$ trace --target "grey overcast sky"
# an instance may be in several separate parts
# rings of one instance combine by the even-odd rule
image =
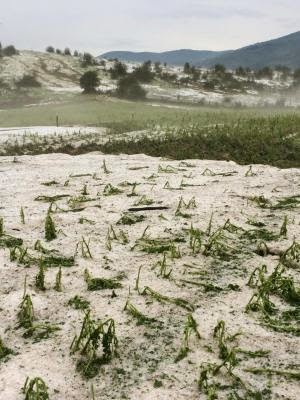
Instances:
[[[231,49],[285,35],[300,30],[300,0],[143,0],[0,0],[0,41],[4,44],[13,44],[20,49],[44,50],[47,45],[63,48],[67,46],[73,49],[89,51],[96,55],[108,50],[162,51],[183,48],[218,50]]]

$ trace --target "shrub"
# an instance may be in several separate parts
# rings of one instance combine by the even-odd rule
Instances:
[[[55,50],[53,46],[49,46],[46,48],[46,52],[51,53],[55,53]]]
[[[121,98],[125,98],[135,100],[145,99],[146,95],[146,91],[142,88],[137,79],[134,75],[131,74],[119,80],[116,92],[117,96]]]
[[[41,87],[40,81],[39,83],[34,75],[24,75],[20,80],[16,82],[17,87]]]
[[[83,90],[84,88],[84,93],[94,93],[96,92],[96,88],[99,86],[100,82],[98,75],[96,71],[89,70],[82,75],[80,79],[80,86]]]

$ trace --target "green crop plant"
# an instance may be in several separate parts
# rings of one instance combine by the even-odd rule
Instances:
[[[265,276],[266,268],[264,265],[261,269],[258,269],[258,277],[255,281],[255,275],[256,269],[251,275],[249,280],[248,285],[253,287],[257,287],[257,293],[255,293],[250,301],[247,306],[247,310],[250,309],[254,311],[257,309],[255,308],[261,309],[261,305],[264,305],[264,302],[268,300],[270,295],[276,295],[285,300],[288,304],[295,305],[300,305],[300,289],[296,288],[293,278],[290,276],[284,276],[285,268],[279,264],[275,269],[271,275]],[[269,301],[265,305],[267,305],[266,310],[263,306],[263,310],[272,313],[275,311],[273,307],[269,308]]]
[[[147,197],[146,195],[142,195],[134,204],[134,206],[149,206],[153,204],[154,204],[154,200],[151,200],[153,199]]]
[[[20,238],[17,238],[9,235],[3,234],[1,235],[0,236],[0,248],[13,248],[18,246],[22,246],[23,242],[24,241]],[[3,230],[3,227],[2,228]]]
[[[21,303],[19,307],[18,318],[19,323],[18,325],[19,327],[23,327],[27,329],[32,327],[33,326],[34,316],[34,310],[32,300],[30,295],[25,292]]]
[[[89,308],[90,304],[91,303],[87,300],[77,295],[76,295],[68,301],[68,305],[72,306],[74,309],[79,310],[85,310]]]
[[[35,278],[35,285],[39,290],[44,291],[46,290],[45,281],[45,268],[42,262],[40,262],[39,269],[39,271]]]
[[[189,245],[191,249],[193,254],[195,255],[201,252],[202,244],[203,233],[202,231],[198,229],[193,227],[193,225],[191,225],[191,226],[188,232],[189,232],[190,237],[189,240]]]
[[[131,193],[126,196],[128,197],[134,197],[139,195],[136,193],[137,182],[136,184],[135,182],[132,186],[132,188]]]
[[[122,287],[122,284],[120,283],[118,278],[113,279],[99,278],[95,278],[91,277],[91,276],[87,269],[84,272],[84,278],[87,284],[87,288],[89,291],[93,291],[109,289],[117,289]]]
[[[129,213],[125,213],[120,219],[117,223],[117,225],[132,225],[143,221],[147,218],[143,215],[138,215]]]
[[[82,192],[81,190],[81,195],[86,196],[88,196],[89,195],[86,183],[83,187]]]
[[[164,303],[164,302],[176,305],[187,310],[191,312],[194,311],[194,306],[186,300],[181,298],[172,298],[161,294],[157,292],[150,288],[151,287],[146,286],[141,293],[143,295],[148,295],[159,302]]]
[[[4,235],[4,221],[3,217],[0,217],[0,236]]]
[[[24,224],[25,224],[25,215],[23,207],[21,207],[20,211],[20,215],[21,223]]]
[[[210,236],[211,235],[213,220],[214,213],[212,211],[209,221],[208,226],[205,233],[206,233],[207,236]]]
[[[283,376],[290,379],[295,379],[299,381],[300,379],[300,372],[298,371],[287,370],[283,370],[272,368],[248,368],[243,371],[248,372],[255,374],[261,374],[274,375]]]
[[[182,186],[178,187],[172,187],[169,182],[170,181],[166,181],[163,187],[163,189],[166,189],[172,191],[172,190],[174,191],[179,190],[179,191],[183,190],[183,187]]]
[[[150,325],[153,323],[157,322],[154,318],[150,318],[140,312],[128,299],[126,302],[124,309],[124,311],[127,311],[132,317],[136,319],[137,323],[137,325]]]
[[[261,229],[255,229],[244,231],[244,232],[241,236],[241,238],[246,238],[251,241],[259,240],[266,241],[270,241],[277,240],[279,237],[279,235],[269,231],[268,230],[264,228],[259,228]]]
[[[70,348],[72,354],[80,352],[82,358],[77,363],[77,368],[83,375],[85,377],[89,379],[95,377],[98,373],[101,365],[109,363],[113,357],[117,355],[118,340],[116,334],[114,319],[109,319],[104,322],[97,322],[91,319],[90,311],[87,311],[83,321],[81,330],[79,336],[75,335]],[[100,346],[102,350],[101,357],[98,353]]]
[[[163,253],[163,257],[162,260],[158,261],[156,265],[157,266],[159,267],[159,271],[158,276],[162,276],[160,277],[165,278],[167,279],[171,277],[170,276],[172,272],[172,268],[168,269],[166,258],[166,253]]]
[[[82,239],[80,243],[81,249],[81,254],[83,258],[87,258],[91,259],[93,258],[90,249],[90,239],[87,241],[83,236]]]
[[[263,195],[259,196],[254,196],[249,198],[249,200],[253,201],[258,207],[263,208],[270,208],[272,204],[271,204],[270,200],[266,199]]]
[[[34,342],[38,342],[44,339],[48,339],[52,333],[59,331],[60,329],[58,326],[49,324],[50,323],[36,323],[38,324],[34,324],[26,329],[23,335],[23,337],[28,338],[30,337],[34,339]]]
[[[175,216],[178,217],[186,218],[187,219],[191,218],[191,215],[187,213],[181,212],[182,208],[187,208],[186,204],[183,199],[182,197],[181,197],[177,206],[177,208],[175,212]]]
[[[23,400],[49,400],[48,388],[45,383],[41,378],[37,377],[32,379],[27,378],[24,385],[22,389],[23,394],[25,394],[25,399]]]
[[[208,256],[217,257],[223,260],[228,260],[232,258],[234,249],[227,244],[226,241],[226,237],[224,234],[223,226],[222,228],[218,228],[214,233],[209,236],[208,241],[204,244],[203,255]]]
[[[14,354],[13,350],[10,349],[4,345],[3,341],[0,336],[0,362],[4,360],[5,361],[9,355],[10,355]]]
[[[250,165],[248,170],[246,171],[245,176],[246,177],[250,177],[257,176],[257,173],[254,173],[252,167],[252,165]]]
[[[47,196],[42,195],[35,198],[34,200],[37,201],[52,203],[54,203],[64,198],[70,197],[70,195],[64,194],[61,195]]]
[[[280,260],[282,264],[283,264],[288,267],[294,268],[298,268],[300,265],[300,244],[295,241],[294,241],[292,245],[283,253]]]
[[[201,336],[198,329],[198,325],[196,321],[193,317],[192,314],[189,314],[185,323],[184,329],[183,342],[180,349],[178,354],[175,360],[176,363],[180,361],[187,356],[188,352],[190,351],[189,344],[190,337],[193,333],[199,341],[201,338]]]
[[[286,237],[287,236],[287,232],[288,218],[289,217],[285,216],[280,231],[280,236]]]
[[[274,210],[291,209],[298,207],[300,204],[300,195],[295,195],[297,196],[293,196],[282,198],[284,199],[279,199],[276,204],[272,205],[270,208]]]
[[[177,248],[173,242],[173,244],[170,249],[170,258],[173,259],[180,259],[182,257],[181,252],[179,246]]]
[[[139,239],[136,240],[135,244],[132,248],[133,251],[136,247],[137,248],[141,251],[148,253],[148,254],[163,253],[171,250],[174,245],[174,243],[181,243],[185,241],[184,237],[179,236],[171,239],[169,238],[160,238],[152,239],[148,233],[147,235],[147,231],[149,227],[147,226],[144,231],[142,235]]]
[[[105,159],[104,159],[102,164],[102,168],[105,174],[109,174],[112,172],[108,170]]]
[[[87,223],[91,225],[95,225],[95,222],[89,219],[82,217],[79,218],[79,223],[82,224]]]
[[[45,238],[47,241],[51,241],[57,238],[57,235],[55,226],[54,221],[53,221],[49,210],[48,210],[45,222]]]
[[[58,292],[62,292],[62,270],[60,266],[59,269],[59,270],[56,275],[54,289]]]
[[[114,187],[113,187],[110,183],[106,185],[103,191],[103,195],[105,196],[116,195],[124,192],[118,188]]]
[[[237,365],[236,352],[236,346],[235,346],[231,348],[228,347],[227,342],[231,342],[241,333],[239,333],[229,336],[226,333],[225,323],[222,319],[221,322],[220,320],[214,329],[213,336],[213,337],[218,339],[219,355],[220,359],[225,360],[230,360],[230,370],[235,366]]]
[[[174,167],[170,165],[168,165],[164,167],[160,165],[158,167],[158,173],[174,173],[176,174],[178,170]]]
[[[17,247],[10,248],[10,261],[16,261],[20,264],[27,266],[29,266],[32,264],[37,262],[37,260],[33,257],[28,254],[28,249],[20,246],[15,246]]]
[[[129,240],[127,235],[124,231],[120,229],[119,232],[116,232],[112,225],[108,228],[107,237],[107,241],[111,243],[113,241],[117,241],[122,244],[124,245],[129,243]]]

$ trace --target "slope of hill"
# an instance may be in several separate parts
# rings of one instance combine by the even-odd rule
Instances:
[[[251,45],[228,53],[223,54],[213,58],[204,60],[204,62],[201,62],[203,66],[210,66],[219,63],[223,64],[228,68],[235,68],[239,66],[248,67],[252,69],[256,69],[268,66],[284,65],[291,68],[300,68],[300,31],[277,39]]]
[[[80,64],[79,58],[68,56],[31,51],[21,51],[19,55],[1,58],[0,69],[0,78],[2,83],[12,87],[25,75],[34,76],[37,81],[44,87],[74,87],[74,84],[78,86],[78,82],[83,70]]]
[[[210,67],[218,63],[224,64],[228,68],[236,68],[240,66],[256,69],[262,68],[266,66],[284,65],[291,68],[300,68],[300,31],[295,33],[276,39],[255,44],[238,49],[220,52],[196,50],[178,50],[160,53],[143,52],[141,53],[118,51],[109,52],[101,55],[100,58],[117,58],[125,61],[142,62],[147,60],[165,62],[169,64],[182,65],[186,62],[199,66]]]
[[[117,59],[130,62],[143,62],[149,60],[153,62],[158,62],[165,63],[173,65],[182,65],[186,62],[193,64],[197,64],[215,57],[220,56],[228,52],[206,51],[207,50],[202,51],[186,49],[180,49],[182,50],[177,50],[158,53],[152,52],[141,52],[119,51],[114,51],[105,53],[100,56],[101,58],[110,59]]]

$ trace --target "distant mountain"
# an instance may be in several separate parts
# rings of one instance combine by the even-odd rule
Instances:
[[[150,60],[153,62],[157,62],[166,63],[170,65],[182,65],[186,62],[189,62],[190,64],[197,65],[202,62],[207,61],[215,57],[221,56],[227,53],[226,51],[214,51],[182,49],[181,50],[177,50],[158,53],[152,52],[141,52],[119,51],[114,51],[105,53],[100,56],[101,58],[110,59],[118,59],[123,61],[132,62],[142,62]]]
[[[172,65],[182,65],[186,62],[197,66],[210,67],[219,63],[224,65],[228,68],[236,68],[240,66],[256,69],[262,68],[266,66],[284,65],[291,68],[300,68],[300,30],[298,32],[276,39],[255,44],[235,50],[223,51],[218,52],[216,51],[190,50],[185,49],[158,53],[144,52],[136,53],[138,52],[115,51],[102,54],[100,58],[112,59],[117,58],[124,61],[141,62],[149,60],[154,62],[158,61]]]

